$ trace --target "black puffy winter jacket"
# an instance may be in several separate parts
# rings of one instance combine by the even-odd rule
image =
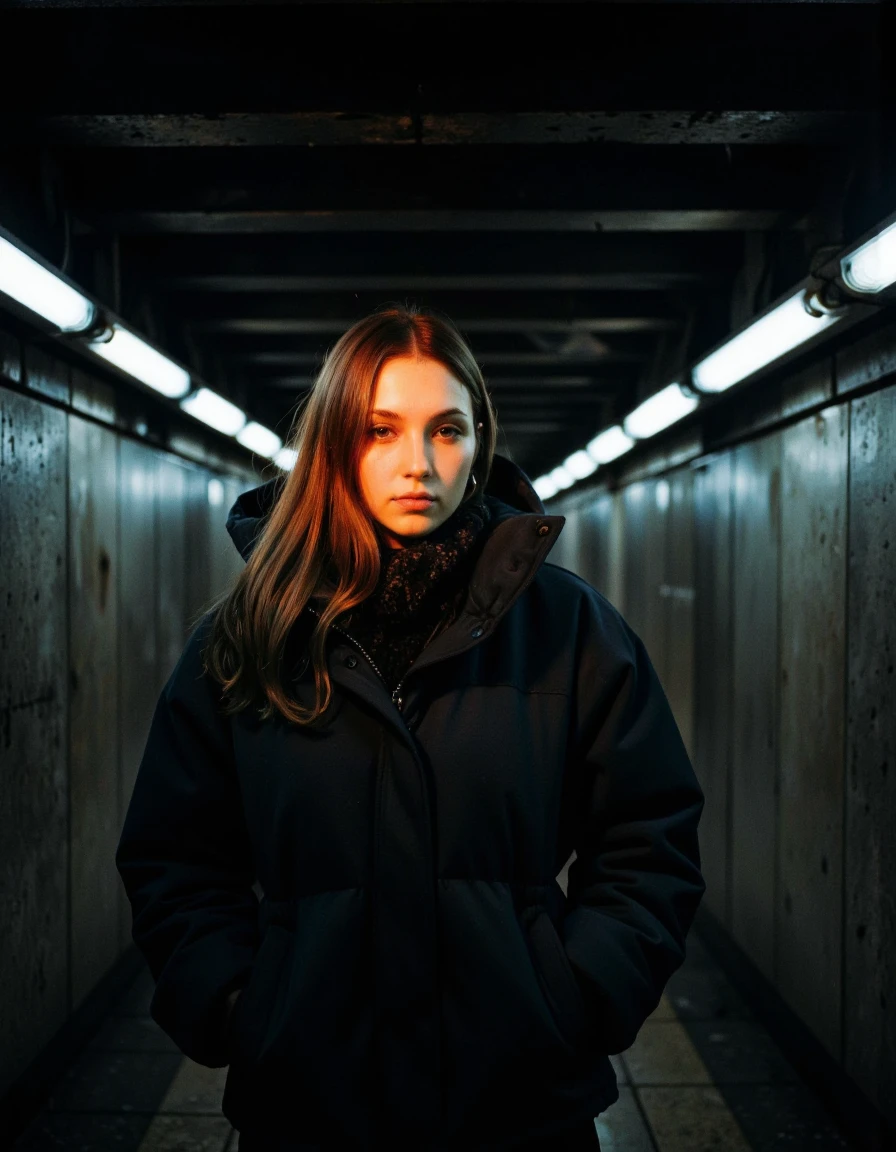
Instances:
[[[684,956],[686,935],[704,890],[696,830],[705,801],[659,681],[641,642],[607,600],[579,576],[545,561],[565,518],[547,514],[523,472],[498,455],[485,493],[493,518],[461,613],[419,656],[393,695],[349,635],[333,632],[327,653],[335,693],[326,728],[313,732],[244,712],[229,718],[219,710],[219,687],[202,671],[200,656],[210,617],[194,630],[158,701],[115,858],[133,909],[133,937],[156,981],[150,1014],[186,1056],[209,1067],[229,1065],[222,1111],[238,1129],[266,1124],[310,1148],[500,1149],[560,1131],[603,1111],[619,1097],[609,1054],[628,1048]],[[239,496],[226,527],[245,558],[276,493],[273,481]],[[306,658],[290,665],[294,692],[310,706],[315,685]],[[295,627],[298,656],[313,619],[306,612]],[[555,879],[574,849],[566,897]],[[244,986],[227,1028],[228,993]]]

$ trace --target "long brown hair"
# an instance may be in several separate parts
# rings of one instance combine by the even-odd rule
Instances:
[[[359,479],[360,456],[380,370],[391,357],[415,355],[441,362],[471,393],[474,424],[482,423],[472,469],[480,494],[488,481],[496,443],[496,416],[475,356],[453,323],[441,313],[414,305],[389,305],[354,323],[330,349],[310,391],[299,405],[287,443],[298,455],[244,567],[230,589],[213,606],[214,615],[204,655],[205,671],[224,688],[224,711],[233,713],[255,706],[262,721],[278,713],[296,725],[316,726],[331,701],[332,689],[325,657],[326,635],[334,621],[367,598],[375,589],[380,570],[380,550],[373,519],[362,497]],[[309,645],[315,684],[315,706],[303,709],[286,689],[283,663],[290,631],[312,596],[324,596]]]

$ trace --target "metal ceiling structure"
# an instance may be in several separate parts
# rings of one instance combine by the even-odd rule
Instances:
[[[8,1],[0,22],[5,49],[28,69],[3,75],[0,222],[281,436],[328,347],[352,321],[387,300],[413,300],[446,311],[467,335],[485,371],[501,424],[500,447],[534,478],[622,415],[805,273],[818,249],[847,241],[893,208],[882,196],[894,160],[882,144],[890,127],[881,93],[882,6],[865,3],[312,3]]]

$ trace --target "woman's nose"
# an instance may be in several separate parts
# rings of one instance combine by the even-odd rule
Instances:
[[[430,471],[429,446],[424,438],[409,437],[409,446],[406,452],[405,461],[406,468],[409,473],[426,473]]]

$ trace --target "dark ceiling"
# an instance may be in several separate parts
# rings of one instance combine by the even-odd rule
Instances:
[[[534,477],[555,465],[808,271],[814,251],[852,238],[887,213],[893,159],[883,143],[892,125],[880,90],[883,7],[864,3],[96,3],[6,0],[0,28],[4,52],[0,221],[280,435],[328,346],[355,319],[386,300],[409,299],[447,311],[468,337],[486,373],[503,432],[499,446]]]

